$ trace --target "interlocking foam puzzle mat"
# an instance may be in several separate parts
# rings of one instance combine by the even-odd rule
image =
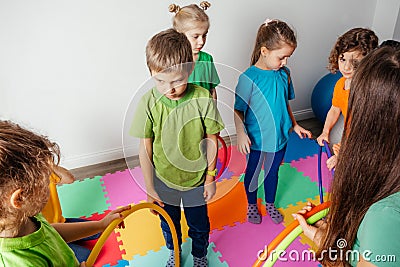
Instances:
[[[315,141],[308,139],[300,139],[296,134],[291,133],[286,154],[279,171],[279,179],[276,200],[276,205],[284,216],[284,221],[280,224],[274,224],[267,214],[265,208],[263,186],[259,188],[258,195],[262,216],[262,223],[258,225],[248,223],[246,219],[247,200],[242,180],[246,165],[245,156],[241,155],[234,146],[228,146],[227,155],[228,160],[226,168],[217,182],[217,193],[208,206],[211,227],[210,242],[207,255],[210,267],[244,267],[251,266],[257,258],[258,252],[266,246],[288,225],[293,221],[292,214],[303,208],[308,200],[318,205],[319,201],[317,166],[318,145]],[[143,186],[143,177],[140,167],[136,168],[86,179],[69,184],[58,186],[58,190],[64,217],[79,217],[98,220],[117,207],[141,202],[146,200],[146,196]],[[146,210],[140,210],[127,217],[125,221],[125,229],[116,229],[107,240],[95,263],[97,267],[127,266],[152,267],[165,266],[169,253],[161,232],[159,218]],[[296,252],[300,254],[312,248],[313,244],[306,236],[300,235],[287,249],[287,256],[278,261],[274,266],[321,266],[313,260],[303,261],[292,260],[290,253]],[[182,215],[182,266],[187,267],[192,266],[191,241],[187,233],[188,227]],[[330,191],[329,185],[332,179],[331,173],[327,170],[324,163],[328,157],[323,152],[322,161],[323,189],[325,197]],[[85,241],[81,244],[91,249],[97,241]],[[221,167],[222,151],[220,151],[217,167]],[[260,178],[264,176],[262,170]]]

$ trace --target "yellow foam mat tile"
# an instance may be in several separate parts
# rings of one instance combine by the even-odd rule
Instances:
[[[118,241],[122,241],[122,245],[120,245],[120,249],[125,251],[125,255],[121,256],[125,260],[132,260],[134,255],[138,255],[145,256],[149,250],[158,251],[163,246],[165,246],[165,241],[161,229],[159,217],[153,214],[149,210],[140,210],[127,217],[124,221],[125,223],[125,229],[116,229],[115,231],[120,234]],[[182,239],[184,243],[187,238],[188,227],[183,211],[182,212],[181,226],[182,228]]]

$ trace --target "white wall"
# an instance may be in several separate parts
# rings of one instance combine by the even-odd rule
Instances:
[[[172,14],[167,11],[169,1],[85,0],[56,1],[52,0],[18,0],[12,1],[0,0],[0,117],[13,120],[50,137],[61,145],[63,156],[63,165],[72,168],[123,157],[122,148],[122,133],[125,113],[134,107],[129,107],[132,97],[147,80],[149,76],[145,63],[144,51],[147,40],[155,33],[170,26]],[[375,13],[378,0],[319,0],[293,0],[277,1],[271,0],[215,1],[207,12],[211,19],[211,26],[205,50],[212,54],[216,62],[226,65],[221,72],[223,86],[233,88],[236,82],[235,69],[244,70],[248,66],[257,28],[267,18],[279,18],[293,25],[298,34],[298,47],[289,62],[297,97],[292,103],[292,108],[299,118],[312,116],[310,100],[313,87],[320,77],[326,73],[327,57],[336,38],[345,31],[355,26],[372,27],[374,22],[379,20]],[[233,128],[232,114],[229,109],[219,104],[229,133]],[[232,94],[221,88],[220,97],[229,107],[233,102]],[[178,1],[181,6],[192,1]],[[129,151],[135,153],[134,145]]]
[[[374,18],[372,28],[377,34],[381,41],[394,38],[398,18],[399,14],[400,4],[400,0],[378,0],[376,6]]]
[[[400,9],[399,12],[397,16],[397,19],[394,31],[393,39],[398,40],[400,40]]]

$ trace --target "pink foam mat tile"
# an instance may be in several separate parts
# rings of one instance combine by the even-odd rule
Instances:
[[[226,227],[220,231],[212,231],[210,238],[210,242],[214,242],[215,246],[214,250],[220,252],[222,256],[220,258],[221,262],[226,261],[230,267],[236,267],[251,266],[256,261],[259,251],[264,249],[284,228],[283,224],[274,224],[268,216],[264,216],[261,224],[257,225],[248,222],[242,223],[238,223],[232,227]],[[312,261],[302,261],[301,257],[299,257],[300,260],[296,261],[290,260],[296,258],[297,254],[301,255],[302,251],[308,251],[309,246],[301,243],[296,239],[286,250],[289,254],[282,258],[282,260],[277,262],[274,266],[317,266],[317,263]],[[284,260],[286,256],[287,261]]]
[[[282,224],[275,225],[268,216],[264,216],[261,224],[257,225],[246,222],[242,223],[236,223],[236,225],[231,227],[227,226],[222,231],[215,230],[211,232],[210,238],[210,242],[214,242],[215,246],[215,250],[219,251],[222,255],[220,259],[227,262],[229,266],[251,266],[257,258],[257,252],[270,242],[276,235],[285,228]]]
[[[144,187],[143,176],[140,168],[138,167],[132,169],[126,169],[126,170],[106,175],[102,177],[105,194],[108,198],[108,202],[110,205],[109,209],[114,209],[120,206],[124,206],[133,203],[138,203],[147,199]]]
[[[236,146],[231,145],[227,147],[228,154],[227,159],[227,167],[228,171],[232,173],[232,175],[236,176],[240,176],[245,171],[246,165],[246,157],[243,155],[238,151]]]
[[[315,155],[310,157],[302,158],[298,160],[291,161],[290,164],[293,168],[296,168],[298,172],[302,172],[304,176],[309,177],[311,181],[318,183],[318,155]],[[326,192],[330,192],[330,185],[333,178],[331,173],[326,166],[327,156],[325,153],[322,153],[321,164],[322,164],[321,168],[322,172],[322,186],[325,188]]]

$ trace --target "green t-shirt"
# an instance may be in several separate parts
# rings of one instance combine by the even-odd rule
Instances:
[[[368,210],[359,227],[353,250],[359,251],[360,255],[365,259],[378,267],[382,266],[386,267],[393,266],[400,266],[400,233],[399,229],[400,223],[400,192],[397,192],[373,204]],[[357,262],[352,261],[352,266],[356,266]]]
[[[208,91],[194,84],[188,84],[185,94],[180,100],[172,100],[164,96],[155,88],[146,93],[142,98],[135,113],[130,132],[131,135],[141,138],[153,138],[153,161],[157,176],[161,179],[170,187],[180,190],[186,190],[199,185],[204,182],[204,176],[207,165],[207,160],[205,154],[204,137],[208,134],[215,134],[221,131],[224,127],[222,120],[214,102],[211,97]]]
[[[0,266],[13,267],[13,266],[36,267],[42,266],[61,267],[69,267],[80,266],[73,252],[54,228],[49,224],[41,214],[40,214],[32,218],[39,227],[39,229],[33,233],[26,236],[14,238],[0,238]]]
[[[188,82],[194,84],[198,85],[208,90],[216,87],[220,82],[220,80],[214,64],[212,56],[206,52],[200,51],[199,56],[196,62],[195,61],[195,66],[193,71],[189,77]]]

